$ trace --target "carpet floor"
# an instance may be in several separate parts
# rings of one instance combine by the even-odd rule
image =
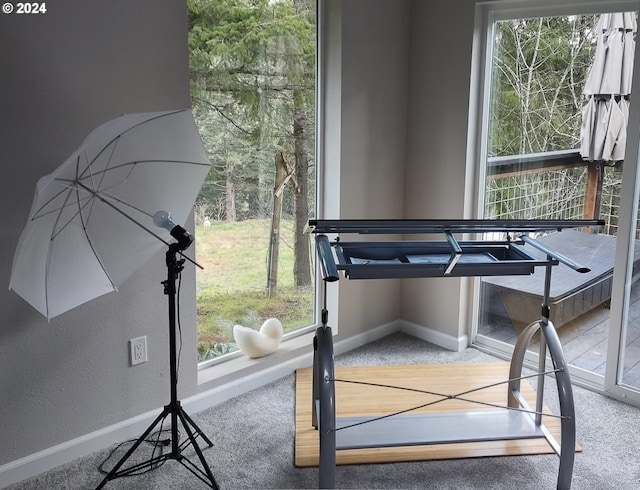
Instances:
[[[295,415],[295,373],[194,415],[194,420],[215,444],[204,452],[221,489],[287,489],[318,488],[318,469],[314,467],[299,468],[294,465]],[[558,460],[556,455],[526,455],[509,457],[496,457],[376,464],[341,465],[336,470],[337,488],[380,489],[435,489],[550,490],[556,487]],[[640,486],[640,409],[577,387],[574,391],[577,426],[577,439],[584,450],[576,456],[573,476],[573,490],[637,490]],[[336,357],[336,366],[403,365],[491,362],[496,358],[472,348],[459,352],[452,352],[404,334],[397,333]],[[97,469],[112,449],[107,449],[84,457],[9,487],[10,490],[70,490],[94,488],[103,478]],[[171,460],[161,467],[141,476],[120,479],[109,483],[105,489],[151,490],[207,488],[179,464]],[[550,381],[546,390],[549,408],[557,414],[556,397]]]

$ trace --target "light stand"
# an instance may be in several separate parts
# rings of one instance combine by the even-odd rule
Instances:
[[[166,405],[161,413],[104,478],[95,490],[103,488],[108,481],[121,477],[134,475],[157,467],[170,459],[176,460],[202,481],[210,487],[217,490],[219,488],[198,444],[197,438],[201,436],[209,448],[213,446],[212,442],[199,428],[183,409],[180,402],[177,398],[177,364],[176,333],[176,282],[180,273],[183,269],[184,259],[177,260],[177,255],[190,246],[194,238],[183,228],[177,225],[172,227],[171,234],[178,241],[169,245],[169,249],[166,254],[166,263],[168,271],[167,280],[162,282],[164,286],[164,293],[168,296],[169,318],[169,338],[171,401]],[[120,469],[128,459],[153,431],[158,426],[162,427],[162,423],[169,416],[171,421],[171,451],[154,457],[144,462]],[[190,445],[194,448],[202,469],[182,454]],[[188,438],[181,444],[179,442],[178,422],[182,425]]]

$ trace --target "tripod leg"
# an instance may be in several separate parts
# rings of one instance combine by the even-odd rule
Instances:
[[[190,424],[194,426],[197,434],[201,435],[209,445],[210,448],[212,444],[209,440],[200,430],[184,411],[181,409],[177,414],[197,455],[204,470],[204,472],[188,460],[185,460],[190,463],[191,467],[186,466],[184,460],[185,458],[178,460],[189,469],[204,482],[210,485],[213,489],[218,490],[219,488],[216,481],[197,441],[197,435],[193,433]],[[203,478],[203,475],[207,477],[208,481]]]
[[[106,484],[107,482],[120,476],[128,470],[118,471],[122,466],[130,457],[155,428],[159,424],[166,418],[169,413],[168,407],[165,407],[164,409],[153,422],[137,440],[125,454],[108,473],[96,488],[96,490],[102,489]]]
[[[199,436],[207,443],[208,447],[212,447],[214,445],[211,441],[201,429],[197,425],[185,411],[181,409],[180,413],[181,413],[185,420],[189,423],[191,427],[194,431],[196,437]]]

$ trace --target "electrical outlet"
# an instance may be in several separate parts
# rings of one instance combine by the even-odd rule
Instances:
[[[132,366],[143,363],[147,361],[147,347],[146,336],[143,336],[130,340],[130,361]]]

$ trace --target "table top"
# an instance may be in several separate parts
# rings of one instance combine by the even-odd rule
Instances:
[[[384,219],[367,219],[363,220],[355,219],[311,219],[309,223],[311,233],[346,233],[369,234],[396,234],[400,233],[413,234],[442,233],[483,233],[506,232],[519,232],[524,233],[550,231],[559,231],[566,228],[575,228],[596,227],[604,225],[604,221],[600,220],[525,220],[441,219],[402,219],[398,220]]]

